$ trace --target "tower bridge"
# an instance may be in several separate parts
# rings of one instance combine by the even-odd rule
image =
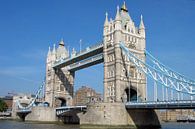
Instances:
[[[146,35],[144,23],[142,15],[141,16],[139,27],[136,27],[134,22],[130,16],[127,8],[125,2],[121,8],[117,7],[117,11],[114,20],[108,20],[108,14],[106,14],[103,31],[103,41],[93,46],[89,47],[78,53],[73,49],[71,53],[67,50],[63,41],[60,41],[58,48],[49,49],[47,57],[46,66],[45,97],[45,101],[49,103],[49,107],[56,108],[56,115],[61,117],[67,113],[73,111],[80,112],[85,111],[85,113],[78,114],[79,116],[80,124],[87,125],[91,124],[94,125],[119,125],[150,126],[148,125],[156,126],[160,126],[155,109],[191,109],[195,108],[195,103],[194,99],[195,91],[195,81],[192,80],[172,70],[164,65],[148,52],[146,50]],[[104,91],[104,98],[102,103],[96,103],[85,106],[74,106],[73,99],[75,71],[95,65],[103,62],[104,68],[104,83],[103,87]],[[152,86],[154,94],[153,101],[149,100],[148,95],[147,88]],[[150,77],[154,81],[154,85],[147,85],[146,77]],[[147,62],[149,59],[150,63]]]

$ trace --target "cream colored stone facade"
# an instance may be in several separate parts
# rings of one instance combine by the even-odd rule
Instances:
[[[73,95],[74,74],[74,72],[71,72],[66,69],[66,67],[59,69],[53,69],[52,66],[53,65],[55,61],[59,61],[60,59],[64,59],[69,57],[69,53],[64,44],[63,39],[62,42],[61,40],[57,49],[56,49],[54,44],[53,50],[51,51],[49,47],[49,49],[47,57],[46,70],[46,78],[45,97],[45,101],[49,103],[50,107],[56,107],[68,105],[72,105]]]
[[[144,53],[146,41],[145,40],[145,29],[142,16],[141,17],[140,27],[136,27],[128,12],[126,5],[124,4],[120,10],[118,6],[116,16],[114,20],[110,19],[108,22],[108,15],[106,12],[106,17],[104,25],[103,37],[104,47],[104,102],[125,102],[131,99],[137,100],[137,95],[140,100],[146,100],[146,78],[144,74],[136,68],[134,64],[130,62],[126,56],[122,52],[120,48],[119,43],[124,43],[126,47],[128,47],[130,51],[134,53],[138,58],[145,62],[145,55]]]

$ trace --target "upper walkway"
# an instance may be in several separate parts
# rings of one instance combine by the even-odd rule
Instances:
[[[88,47],[84,50],[69,57],[68,58],[59,60],[54,63],[53,68],[61,68],[72,64],[77,63],[80,61],[85,60],[88,58],[91,58],[92,57],[100,54],[103,53],[103,43],[97,43],[97,44],[90,47]]]

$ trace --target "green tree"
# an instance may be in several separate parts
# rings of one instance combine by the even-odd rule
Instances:
[[[8,108],[6,103],[1,99],[0,100],[0,112],[2,112],[6,110]]]

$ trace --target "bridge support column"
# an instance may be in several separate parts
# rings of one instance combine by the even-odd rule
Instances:
[[[153,110],[137,110],[139,109],[133,110],[128,110],[126,109],[124,104],[122,103],[98,103],[100,104],[90,105],[88,106],[87,111],[85,114],[81,113],[79,114],[80,120],[81,128],[91,128],[96,127],[94,128],[110,127],[114,127],[118,129],[123,128],[129,128],[134,127],[132,128],[147,127],[160,127],[160,122],[159,124],[158,118],[155,111]]]

